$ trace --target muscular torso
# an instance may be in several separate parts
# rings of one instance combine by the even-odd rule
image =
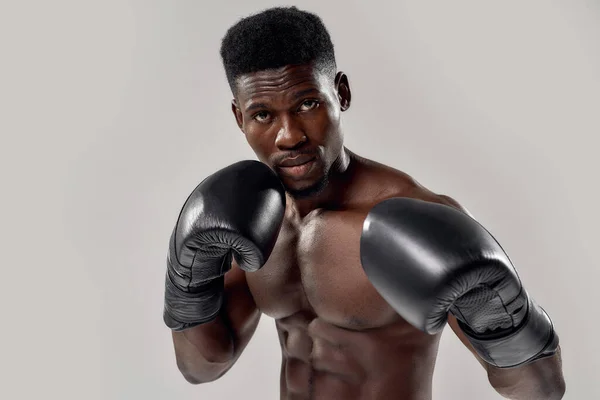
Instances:
[[[425,400],[431,399],[431,383],[440,336],[429,336],[415,329],[397,315],[371,285],[360,266],[359,241],[363,221],[370,207],[363,205],[334,210],[319,209],[300,219],[288,212],[274,250],[265,266],[261,270],[246,275],[249,288],[260,311],[275,319],[282,351],[281,399],[358,399],[371,400],[380,399]]]

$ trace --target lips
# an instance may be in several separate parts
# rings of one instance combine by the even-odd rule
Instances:
[[[314,160],[315,156],[306,154],[308,155],[301,155],[283,160],[279,165],[281,167],[293,167],[302,165]]]
[[[279,170],[281,174],[290,178],[295,179],[300,179],[307,175],[312,169],[315,163],[316,156],[312,155],[301,155],[296,157],[286,159],[279,164]]]

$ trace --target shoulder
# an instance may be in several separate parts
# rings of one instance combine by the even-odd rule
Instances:
[[[414,177],[403,171],[375,161],[358,157],[358,162],[360,166],[362,176],[361,180],[366,182],[364,185],[370,189],[363,191],[369,195],[367,202],[371,206],[389,198],[400,197],[407,197],[447,205],[465,213],[471,215],[469,211],[453,197],[448,194],[439,193],[423,185]]]

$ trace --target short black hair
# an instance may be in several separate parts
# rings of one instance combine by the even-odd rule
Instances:
[[[290,7],[274,7],[244,18],[229,28],[221,43],[220,53],[228,82],[231,89],[235,95],[236,79],[241,75],[269,69],[279,68],[288,65],[299,65],[310,64],[326,72],[335,72],[336,66],[334,47],[330,35],[320,17],[313,13],[299,10],[296,6]]]

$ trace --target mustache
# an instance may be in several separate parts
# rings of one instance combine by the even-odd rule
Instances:
[[[300,149],[298,150],[290,151],[274,156],[271,161],[273,165],[277,165],[284,161],[285,159],[292,158],[302,155],[318,156],[318,149]]]

